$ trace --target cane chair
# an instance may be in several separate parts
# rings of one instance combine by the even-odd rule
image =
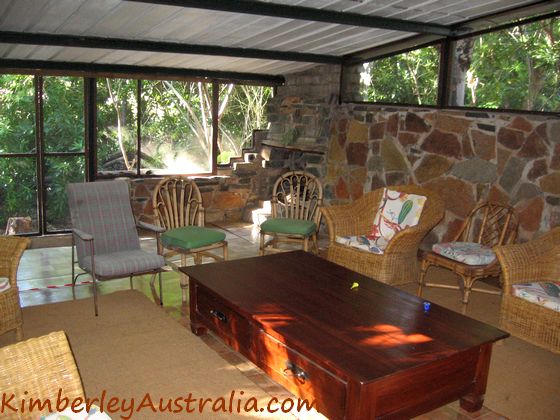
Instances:
[[[311,240],[314,252],[318,253],[317,233],[319,228],[321,215],[320,209],[323,198],[323,191],[321,183],[314,175],[301,171],[290,171],[278,178],[273,187],[271,203],[271,217],[260,225],[260,243],[259,254],[264,256],[266,252],[281,252],[286,250],[279,247],[278,243],[300,243],[305,251],[309,251],[309,240]],[[264,241],[267,235],[272,237],[268,241]]]
[[[504,204],[489,201],[480,203],[470,212],[457,235],[450,243],[435,244],[432,249],[434,249],[423,254],[418,284],[417,295],[421,297],[423,287],[435,287],[462,290],[462,312],[466,312],[470,296],[473,291],[492,294],[501,294],[501,290],[474,288],[474,283],[481,279],[491,277],[499,277],[501,273],[501,268],[491,249],[495,246],[513,243],[516,239],[518,222],[512,207]],[[439,283],[425,282],[426,271],[432,266],[440,267],[450,270],[461,277],[463,284],[453,285]]]
[[[560,225],[538,238],[522,244],[498,246],[494,249],[503,271],[503,291],[500,314],[500,327],[512,334],[529,342],[553,352],[560,354],[560,304],[558,303],[560,287]],[[549,291],[536,296],[530,289],[540,292],[539,288]],[[548,302],[554,304],[546,306]]]
[[[158,233],[160,228],[144,223],[136,224],[132,211],[128,182],[121,180],[86,183],[71,183],[67,185],[67,193],[72,225],[72,286],[74,290],[78,276],[88,273],[92,276],[95,315],[98,315],[97,283],[100,281],[126,277],[130,277],[130,286],[133,287],[132,276],[152,274],[150,283],[153,290],[156,274],[158,274],[160,291],[159,302],[163,306],[161,272],[165,262],[162,256],[152,252],[141,250],[137,228],[141,227]],[[77,253],[79,267],[86,272],[75,274],[75,253]]]
[[[329,246],[327,252],[327,259],[352,270],[387,284],[401,284],[410,282],[417,278],[419,271],[419,266],[417,256],[420,243],[426,235],[443,217],[444,209],[443,203],[438,194],[430,190],[414,185],[400,185],[381,188],[371,191],[349,204],[329,206],[321,208],[329,233]],[[397,191],[403,193],[426,197],[417,225],[408,227],[395,234],[382,253],[375,253],[338,242],[339,238],[348,236],[365,235],[372,231],[372,227],[376,213],[382,203],[386,190]]]
[[[30,399],[44,401],[50,400],[52,404],[52,409],[56,411],[56,403],[58,397],[66,398],[71,402],[78,398],[83,401],[85,396],[80,376],[66,336],[63,331],[57,331],[37,338],[33,338],[1,348],[0,349],[0,388],[6,396],[15,395],[13,404],[17,406],[17,402]],[[34,410],[15,412],[5,411],[1,418],[8,419],[23,419],[28,420],[41,418],[50,413],[44,412],[36,405]]]
[[[187,265],[187,257],[192,256],[195,264],[201,264],[204,256],[209,257],[217,261],[223,261],[228,259],[228,246],[225,233],[205,227],[205,213],[199,189],[194,181],[185,177],[175,177],[171,176],[163,179],[157,184],[153,192],[152,200],[155,224],[164,230],[158,237],[158,250],[164,257],[168,265],[180,273],[182,293],[182,302],[186,303],[187,296],[188,278],[185,274],[179,271],[179,267]],[[181,262],[179,266],[169,259],[180,254]],[[222,249],[222,257],[210,251]]]
[[[13,330],[16,330],[16,339],[19,341],[23,338],[22,325],[23,324],[17,282],[17,273],[20,260],[26,248],[28,247],[30,240],[23,237],[2,236],[0,239],[0,284],[2,291],[0,291],[0,334]]]

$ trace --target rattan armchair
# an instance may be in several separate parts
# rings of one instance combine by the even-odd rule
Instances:
[[[21,256],[31,241],[28,238],[8,236],[0,237],[0,276],[9,278],[10,288],[3,292],[0,292],[0,334],[13,330],[16,330],[16,340],[21,340],[23,336],[22,329],[22,317],[19,299],[19,293],[17,283],[17,272]]]
[[[418,224],[398,232],[389,243],[383,254],[376,254],[341,244],[336,242],[336,236],[355,235],[363,235],[371,230],[374,217],[383,195],[383,188],[372,191],[349,204],[324,207],[321,210],[328,229],[330,242],[327,252],[327,258],[331,261],[384,283],[393,284],[400,284],[415,281],[418,275],[419,269],[417,254],[420,243],[425,236],[441,219],[444,213],[444,205],[439,196],[433,191],[414,185],[389,186],[389,189],[427,197]]]
[[[502,267],[504,292],[503,291],[500,315],[500,326],[510,333],[531,343],[549,350],[555,353],[560,353],[560,313],[551,309],[512,295],[511,290],[514,284],[545,281],[558,281],[560,277],[560,226],[554,228],[537,239],[521,244],[498,246],[493,248]]]
[[[70,403],[77,398],[84,399],[85,395],[78,370],[64,331],[60,331],[0,348],[0,388],[8,400],[14,394],[12,406],[19,407],[19,402],[25,399],[26,401],[39,399],[43,401],[51,400],[52,409],[56,412],[56,403],[59,390],[62,390],[62,396],[68,398]],[[39,412],[36,406],[32,411],[18,412],[12,412],[7,409],[2,415],[2,419],[38,419],[41,414],[49,414]]]

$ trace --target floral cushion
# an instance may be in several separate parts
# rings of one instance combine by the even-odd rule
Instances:
[[[513,284],[512,291],[513,295],[539,305],[541,305],[550,309],[560,312],[560,282],[537,282],[533,283]]]
[[[432,245],[432,251],[445,257],[469,265],[487,265],[493,262],[497,258],[492,250],[492,249],[477,243],[465,242],[448,242],[446,243],[440,243]]]
[[[8,278],[4,277],[0,277],[0,292],[3,292],[9,289],[10,287],[10,283]]]
[[[367,236],[368,240],[373,242],[377,246],[384,249],[395,234],[409,227],[417,225],[425,202],[427,198],[423,196],[396,191],[385,188],[380,205],[376,212],[373,223],[371,234]]]
[[[335,241],[343,245],[349,246],[370,252],[377,254],[383,254],[387,243],[385,243],[381,240],[376,241],[370,240],[368,235],[361,235],[357,236],[336,236]]]

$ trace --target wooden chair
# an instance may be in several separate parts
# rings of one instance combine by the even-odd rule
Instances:
[[[500,265],[493,255],[489,257],[490,263],[473,265],[430,251],[423,254],[421,266],[421,272],[419,277],[417,295],[421,297],[423,286],[462,290],[463,314],[466,311],[471,291],[495,294],[500,294],[502,291],[477,288],[473,288],[473,284],[478,280],[489,277],[499,277],[501,272]],[[451,242],[457,242],[475,244],[485,247],[488,252],[494,246],[514,243],[517,235],[517,221],[512,207],[507,205],[494,202],[484,202],[477,205],[469,214],[459,232]],[[427,271],[430,266],[442,267],[452,271],[463,279],[463,285],[452,285],[436,283],[425,283],[425,276]]]
[[[420,242],[425,236],[443,217],[444,209],[443,203],[438,194],[430,190],[414,185],[389,186],[388,189],[427,197],[418,224],[398,232],[392,239],[382,254],[377,254],[338,243],[337,236],[358,235],[364,235],[371,232],[374,218],[382,200],[385,188],[381,188],[367,193],[363,196],[349,204],[324,207],[321,210],[327,224],[330,242],[327,252],[327,258],[331,261],[379,281],[390,284],[399,284],[411,282],[417,278],[419,270],[417,255]]]
[[[56,403],[59,391],[62,390],[62,397],[70,399],[70,403],[75,399],[79,398],[83,400],[85,396],[80,376],[75,361],[64,331],[59,331],[0,348],[0,388],[7,397],[14,394],[13,406],[19,406],[18,402],[24,399],[28,401],[32,399],[45,401],[50,399],[53,411],[56,411]],[[35,410],[13,413],[8,410],[3,414],[1,418],[14,419],[37,419],[48,413],[38,411],[39,407],[35,406]]]
[[[23,338],[22,323],[23,325],[17,282],[17,273],[20,260],[25,250],[30,243],[29,238],[9,236],[2,236],[0,239],[0,278],[8,278],[9,287],[0,293],[0,334],[13,330],[16,330],[16,338],[19,342]]]
[[[217,261],[223,261],[228,259],[228,246],[225,233],[205,227],[205,214],[200,192],[195,182],[185,177],[170,176],[162,179],[156,186],[153,192],[152,200],[155,223],[164,230],[158,237],[158,250],[165,258],[169,266],[178,271],[179,266],[187,266],[187,256],[192,256],[195,264],[201,264],[203,256],[209,257]],[[180,271],[183,304],[186,303],[188,282],[188,277]],[[182,264],[178,266],[169,259],[176,255],[180,255]],[[222,248],[223,258],[209,251]]]
[[[266,252],[281,252],[286,250],[278,247],[278,243],[301,243],[305,251],[309,251],[309,240],[311,239],[315,253],[318,253],[317,234],[319,228],[321,215],[320,210],[323,198],[323,191],[321,183],[314,175],[301,171],[290,171],[278,178],[273,187],[271,203],[272,217],[260,225],[260,245],[259,254],[264,256]],[[265,242],[266,235],[273,237]]]
[[[503,271],[503,293],[500,314],[500,327],[512,334],[529,342],[553,352],[560,354],[560,312],[518,297],[512,294],[513,286],[520,283],[527,283],[551,281],[558,282],[560,278],[560,225],[538,238],[522,244],[498,246],[494,249]]]
[[[95,315],[98,316],[97,281],[128,277],[132,288],[132,277],[137,275],[152,274],[151,285],[153,289],[156,273],[159,277],[160,294],[159,303],[163,306],[161,270],[166,263],[161,255],[141,249],[137,228],[140,227],[158,232],[157,227],[144,223],[136,224],[132,211],[128,182],[121,180],[83,183],[71,183],[67,185],[67,194],[72,223],[72,281],[73,291],[78,276],[85,273],[75,275],[75,253],[77,253],[79,267],[92,276]]]

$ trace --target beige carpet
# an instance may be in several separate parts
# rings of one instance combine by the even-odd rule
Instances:
[[[484,405],[492,410],[505,416],[512,420],[560,420],[560,355],[554,354],[515,337],[511,337],[493,346],[489,377]],[[478,293],[472,293],[467,315],[478,320],[497,326],[501,296]],[[459,291],[434,288],[426,288],[423,295],[426,299],[456,311],[461,311]],[[451,284],[449,274],[446,270],[432,269],[428,272],[432,279]],[[416,284],[409,284],[399,287],[412,294],[416,293]]]
[[[105,390],[108,397],[135,398],[138,403],[148,391],[154,402],[159,405],[159,398],[185,397],[191,392],[193,398],[211,398],[226,397],[228,402],[231,391],[244,391],[242,407],[248,398],[255,397],[262,407],[271,397],[204,343],[139,292],[128,290],[100,296],[100,317],[94,318],[92,300],[88,299],[24,308],[24,332],[26,338],[42,335],[57,330],[64,330],[69,338],[83,382],[87,397],[100,397]],[[207,409],[203,414],[177,415],[173,418],[248,418],[257,414],[214,413]],[[146,409],[131,418],[136,419],[163,419],[171,416],[155,414]],[[9,333],[0,338],[0,346],[8,344],[13,338]],[[260,414],[259,418],[281,418],[277,416]],[[289,413],[282,418],[293,418]],[[236,410],[237,398],[232,409]]]

